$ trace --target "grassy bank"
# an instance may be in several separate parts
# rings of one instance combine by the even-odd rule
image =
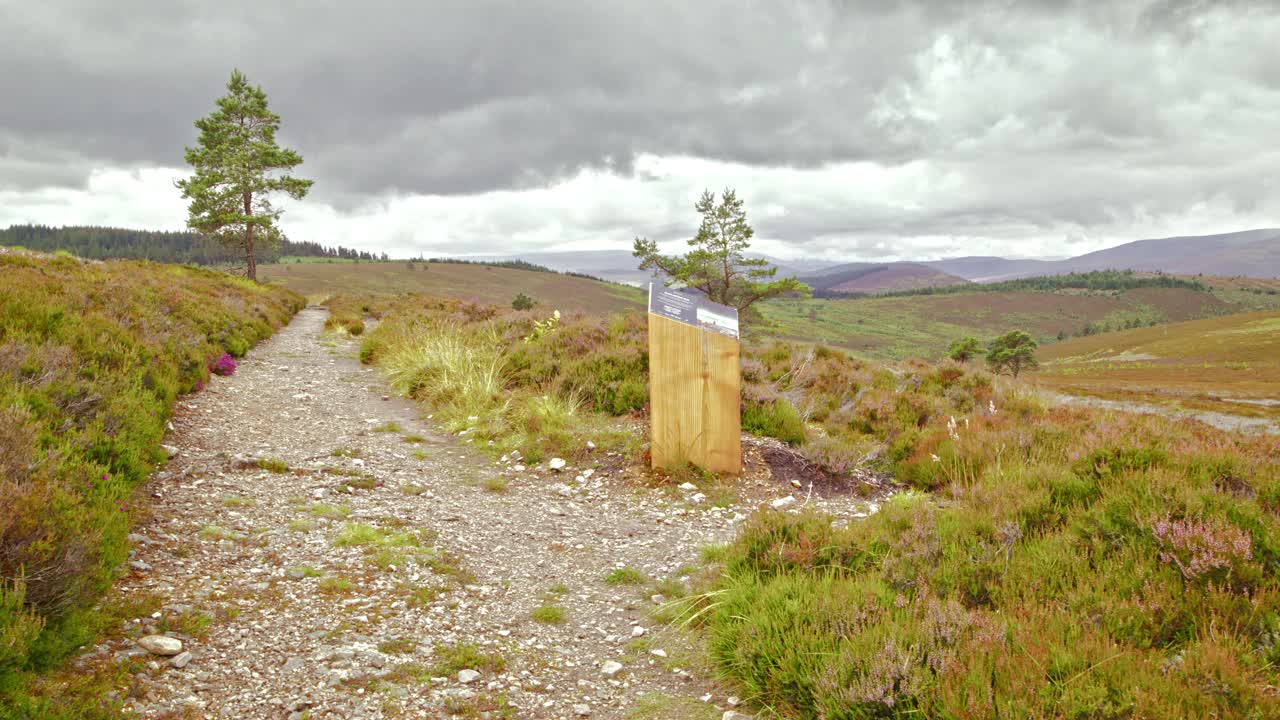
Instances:
[[[838,529],[825,516],[757,512],[728,550],[721,579],[689,608],[705,626],[716,665],[756,703],[790,718],[1270,718],[1280,714],[1280,466],[1280,447],[1271,439],[1250,438],[1159,418],[1044,407],[1016,392],[973,393],[942,389],[959,406],[953,414],[898,418],[888,456],[898,477],[918,489],[898,496],[870,519]],[[898,395],[903,398],[935,394],[923,385]]]
[[[557,307],[563,312],[619,312],[643,307],[646,294],[639,288],[572,275],[508,267],[450,262],[399,261],[390,262],[323,262],[261,265],[259,271],[265,282],[282,285],[307,296],[341,294],[389,297],[406,293],[417,293],[506,306],[522,291],[539,303],[539,309],[548,314]]]
[[[126,536],[134,506],[134,493],[164,454],[158,446],[176,397],[202,388],[214,363],[225,354],[239,357],[281,325],[303,304],[299,296],[208,271],[144,262],[87,262],[68,257],[9,252],[0,255],[0,493],[5,499],[0,514],[0,708],[10,705],[18,716],[54,717],[54,709],[27,705],[21,689],[26,671],[47,668],[93,634],[96,619],[88,609],[126,557]]]

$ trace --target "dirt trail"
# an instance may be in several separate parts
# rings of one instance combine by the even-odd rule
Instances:
[[[1091,397],[1049,392],[1044,392],[1051,402],[1136,413],[1162,415],[1176,420],[1187,419],[1194,419],[1216,428],[1230,432],[1237,432],[1271,434],[1280,434],[1280,423],[1270,418],[1235,415],[1205,410],[1193,410],[1139,402],[1110,400]]]
[[[321,718],[450,717],[450,710],[471,717],[548,718],[719,717],[730,708],[725,692],[698,676],[686,636],[653,620],[653,585],[609,585],[603,579],[611,569],[628,565],[657,580],[698,562],[702,545],[729,539],[748,507],[716,508],[685,493],[643,488],[604,468],[568,467],[560,472],[494,462],[437,433],[410,402],[388,397],[380,375],[353,360],[355,343],[322,335],[323,310],[307,309],[275,337],[254,350],[231,378],[215,378],[208,389],[181,402],[168,441],[177,453],[152,482],[153,516],[134,535],[133,570],[116,584],[106,603],[140,603],[150,596],[163,608],[128,624],[128,636],[105,642],[88,655],[138,656],[150,663],[139,676],[141,691],[130,702],[144,717]],[[189,663],[145,653],[134,641],[139,636],[167,630],[184,642]],[[505,663],[465,660],[455,665],[481,675],[461,683],[456,667],[444,673],[441,649],[467,643]],[[565,609],[561,624],[536,622],[530,613],[545,602]],[[283,474],[248,465],[245,456],[279,459],[290,468]],[[501,476],[511,481],[503,493],[485,487]],[[497,714],[503,695],[513,710]]]

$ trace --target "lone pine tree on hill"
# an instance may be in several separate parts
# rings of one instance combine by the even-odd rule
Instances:
[[[738,308],[742,323],[755,318],[752,305],[758,301],[790,293],[810,294],[811,289],[794,277],[774,280],[777,269],[762,258],[748,258],[744,254],[749,248],[754,231],[747,222],[743,202],[732,189],[725,189],[718,203],[712,191],[706,190],[694,207],[703,216],[698,232],[688,243],[693,249],[684,256],[665,256],[659,253],[656,241],[636,237],[632,253],[641,260],[640,269],[659,271],[669,277],[668,284],[674,282],[703,291],[712,301]]]
[[[999,374],[1007,373],[1017,378],[1022,371],[1040,367],[1034,355],[1038,344],[1027,332],[1019,330],[1015,330],[997,338],[990,343],[986,357],[988,365],[992,372]]]
[[[194,176],[175,182],[185,198],[190,200],[187,225],[192,229],[211,236],[243,253],[247,278],[256,281],[257,248],[277,246],[283,235],[276,224],[282,212],[271,205],[270,192],[283,192],[296,199],[304,198],[313,181],[294,177],[287,172],[303,162],[299,153],[277,145],[275,137],[281,118],[268,109],[267,96],[260,86],[251,86],[242,72],[234,70],[227,85],[227,94],[216,101],[217,109],[194,124],[201,131],[196,146],[185,149],[185,161],[194,167]]]

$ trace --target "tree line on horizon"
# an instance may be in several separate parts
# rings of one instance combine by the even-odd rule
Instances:
[[[211,238],[189,231],[156,231],[94,226],[76,226],[56,227],[26,223],[0,230],[0,245],[17,246],[41,252],[65,251],[85,259],[145,259],[159,262],[202,265],[220,265],[242,261],[242,253]],[[277,262],[283,257],[309,257],[373,261],[387,260],[389,256],[340,246],[327,246],[314,242],[282,239],[277,247],[259,248],[259,262]]]

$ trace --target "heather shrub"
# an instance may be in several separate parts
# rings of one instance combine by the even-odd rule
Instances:
[[[951,717],[1273,717],[1280,713],[1280,701],[1272,690],[1280,680],[1280,517],[1266,499],[1276,480],[1280,449],[1273,438],[1237,435],[1156,417],[1045,407],[1017,392],[948,371],[929,378],[910,370],[895,381],[925,413],[898,414],[896,398],[862,416],[889,444],[885,457],[897,474],[931,492],[900,495],[868,519],[838,529],[822,514],[757,511],[727,550],[722,574],[705,593],[704,625],[717,666],[762,705],[796,718]],[[946,395],[967,385],[987,397],[959,415]]]
[[[758,435],[775,438],[794,445],[804,443],[806,433],[804,423],[797,410],[785,399],[780,397],[768,402],[744,402],[741,421],[743,430]]]
[[[218,366],[235,367],[232,358],[267,336],[301,306],[302,298],[284,290],[267,288],[211,271],[141,262],[85,262],[66,257],[0,254],[0,495],[6,499],[0,506],[0,689],[11,673],[52,663],[92,632],[92,618],[85,608],[108,584],[113,570],[124,560],[134,492],[164,455],[157,447],[176,397],[202,386]]]
[[[229,353],[225,353],[212,363],[211,362],[210,370],[213,374],[221,376],[228,376],[233,375],[238,365]]]

